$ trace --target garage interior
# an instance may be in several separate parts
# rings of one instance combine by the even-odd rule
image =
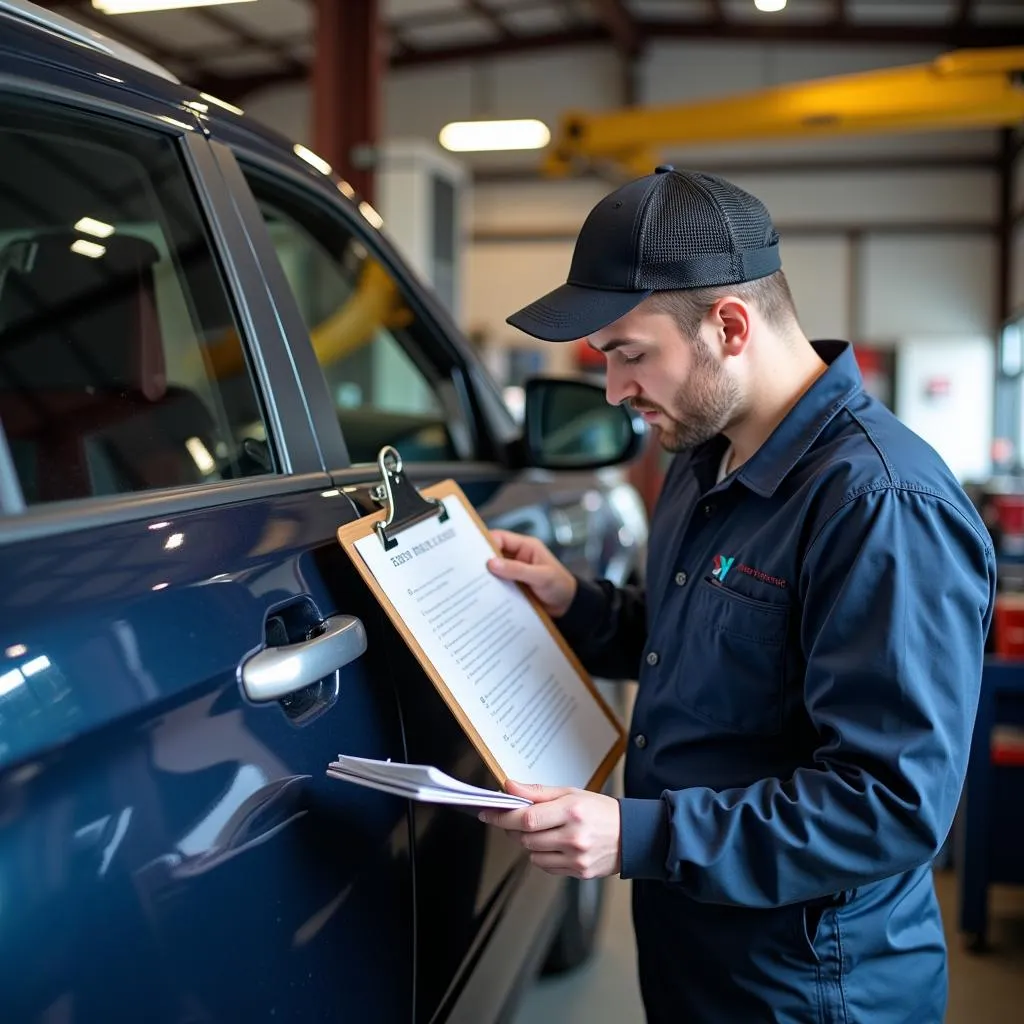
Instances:
[[[348,182],[416,269],[434,286],[516,407],[531,374],[583,374],[600,381],[603,366],[585,346],[537,344],[505,324],[505,316],[564,280],[577,231],[590,208],[617,183],[663,162],[724,175],[765,201],[782,237],[783,263],[808,337],[852,339],[866,386],[940,453],[984,511],[1000,556],[1001,595],[990,645],[993,658],[1024,657],[1024,209],[1024,2],[1011,0],[238,0],[172,10],[145,10],[160,4],[109,0],[66,0],[42,5],[141,51],[205,93],[296,140],[309,162],[326,162]],[[936,869],[950,952],[950,1024],[1018,1021],[1024,990],[1024,795],[1024,716],[1008,682],[1005,719],[996,714],[982,751],[1011,827],[979,836],[964,814]],[[628,886],[611,881],[596,958],[568,976],[541,980],[527,994],[518,1022],[642,1020],[629,919]],[[980,844],[982,894],[990,897],[987,942],[961,924],[966,848]],[[652,444],[629,474],[651,508],[666,460]],[[459,124],[509,123],[459,143]],[[1016,843],[1014,855],[998,858],[983,843]]]

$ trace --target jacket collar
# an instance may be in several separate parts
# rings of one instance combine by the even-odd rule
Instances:
[[[842,341],[819,341],[811,344],[828,367],[804,394],[770,436],[737,473],[736,479],[761,497],[771,497],[785,478],[833,419],[862,388],[862,378],[850,343]],[[709,442],[695,457],[700,459],[721,457],[727,443],[722,436]]]

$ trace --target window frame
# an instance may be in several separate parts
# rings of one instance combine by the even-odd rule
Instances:
[[[69,115],[102,119],[109,127],[148,131],[170,139],[177,150],[213,255],[222,274],[224,291],[239,332],[256,397],[263,413],[278,465],[275,473],[231,480],[26,506],[0,423],[0,544],[100,525],[166,515],[325,486],[329,479],[274,302],[239,217],[235,201],[202,123],[193,113],[149,97],[139,106],[125,105],[125,88],[89,86],[90,93],[79,92],[71,72],[60,72],[71,88],[6,73],[0,74],[0,102],[41,106],[58,115],[63,108]]]
[[[396,331],[383,327],[367,339],[365,349],[383,343],[396,349],[432,397],[434,412],[446,430],[453,450],[446,460],[470,459],[472,452],[466,410],[453,384],[459,365],[450,358],[438,358],[436,337],[430,324],[414,312],[414,290],[382,262],[376,248],[367,244],[361,234],[349,229],[348,220],[323,215],[315,195],[310,199],[310,190],[298,188],[268,172],[246,167],[244,161],[240,166],[262,216],[265,203],[275,207],[294,232],[294,236],[305,254],[328,264],[339,282],[355,291],[356,284],[336,262],[330,250],[341,239],[364,247],[367,259],[382,267],[414,318],[410,327]],[[361,406],[369,414],[395,412],[370,400]],[[321,364],[318,356],[317,365],[327,381],[332,380],[329,367]],[[273,233],[267,226],[278,262],[281,258]],[[352,465],[376,464],[376,454]],[[302,313],[307,336],[312,336],[307,313]],[[342,435],[351,458],[349,439],[342,424]],[[301,310],[301,299],[288,285]],[[342,414],[332,397],[336,417]],[[306,221],[319,220],[319,229]],[[417,461],[436,462],[445,460],[437,458]],[[360,410],[352,409],[354,419]]]
[[[311,176],[263,153],[237,145],[230,146],[237,172],[246,186],[248,200],[242,214],[245,224],[256,222],[254,233],[268,247],[274,268],[274,280],[268,282],[275,295],[279,287],[287,292],[289,307],[294,309],[295,320],[288,325],[302,336],[292,346],[304,356],[298,372],[303,379],[312,374],[318,383],[305,390],[325,404],[327,415],[323,429],[341,439],[338,451],[324,446],[327,467],[333,476],[342,473],[349,477],[375,464],[351,462],[324,373],[317,359],[306,326],[279,261],[257,201],[246,176],[246,169],[293,193],[364,245],[372,258],[380,263],[393,278],[420,325],[427,344],[421,346],[422,357],[439,371],[444,383],[450,382],[461,420],[459,426],[465,430],[464,455],[454,462],[450,460],[410,464],[410,472],[413,468],[467,466],[480,465],[489,442],[484,418],[474,399],[471,369],[460,346],[454,342],[449,326],[443,322],[430,302],[429,286],[419,285],[391,247],[351,206],[328,178]]]

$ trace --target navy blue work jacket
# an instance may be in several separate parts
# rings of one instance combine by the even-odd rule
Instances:
[[[583,581],[560,627],[589,670],[602,676],[639,679],[621,803],[622,877],[632,878],[641,985],[649,1020],[717,1024],[728,1021],[869,1021],[873,1024],[941,1024],[946,996],[946,953],[929,864],[949,832],[964,780],[995,590],[995,559],[989,535],[968,498],[937,454],[863,389],[852,348],[845,342],[816,344],[828,367],[751,459],[720,484],[715,481],[727,441],[722,437],[674,459],[652,518],[646,592]]]

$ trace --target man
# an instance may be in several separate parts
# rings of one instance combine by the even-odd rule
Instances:
[[[578,238],[568,283],[509,318],[511,324],[540,339],[559,342],[582,338],[607,355],[607,398],[640,410],[674,458],[652,519],[646,592],[575,579],[534,539],[499,532],[494,574],[532,588],[591,672],[640,680],[626,763],[624,800],[584,791],[509,785],[535,802],[529,809],[482,815],[523,842],[536,865],[559,875],[631,877],[640,980],[648,1021],[696,1024],[773,1021],[941,1024],[946,1000],[946,949],[929,864],[948,834],[964,781],[994,591],[994,552],[981,520],[939,456],[864,391],[849,344],[808,341],[799,327],[769,214],[759,200],[720,178],[663,168],[610,194],[592,210]]]

